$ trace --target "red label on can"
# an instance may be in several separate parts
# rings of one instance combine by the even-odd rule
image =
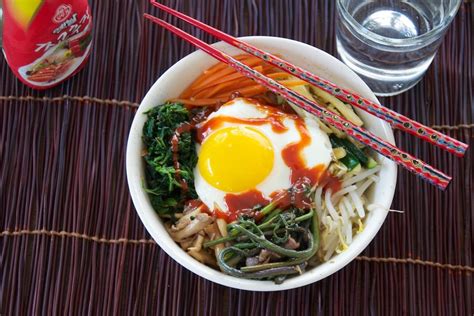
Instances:
[[[3,39],[4,53],[9,65],[18,78],[28,86],[39,89],[45,89],[56,85],[74,74],[86,61],[90,53],[92,20],[87,0],[34,0],[26,1],[4,0],[4,30]]]

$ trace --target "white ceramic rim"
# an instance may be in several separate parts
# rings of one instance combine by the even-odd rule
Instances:
[[[183,88],[195,78],[200,72],[217,61],[202,51],[197,51],[180,60],[165,72],[154,84],[144,98],[136,114],[132,124],[127,145],[126,162],[127,178],[132,199],[138,214],[146,229],[162,249],[176,261],[187,269],[204,278],[222,285],[234,288],[253,291],[276,291],[297,288],[320,280],[332,274],[345,266],[364,250],[378,232],[386,217],[392,201],[396,185],[397,169],[395,163],[382,157],[378,157],[383,166],[380,172],[381,181],[375,185],[372,195],[378,199],[377,203],[385,209],[378,209],[370,213],[367,218],[367,225],[363,232],[354,237],[354,241],[347,250],[335,256],[328,261],[299,275],[286,280],[283,284],[277,285],[270,281],[265,281],[242,279],[227,275],[198,262],[179,247],[171,238],[165,229],[159,217],[150,204],[147,194],[143,189],[143,160],[140,154],[143,148],[141,138],[143,125],[145,121],[144,111],[163,102],[166,98],[175,97],[167,94],[167,83],[173,73],[188,74],[181,84]],[[308,62],[309,55],[317,57],[319,65],[318,70],[329,71],[320,65],[332,65],[330,71],[343,76],[345,80],[359,87],[355,91],[367,98],[378,102],[375,96],[368,87],[359,77],[340,61],[323,51],[303,43],[279,37],[253,36],[239,38],[260,48],[270,50],[264,46],[278,46],[282,50],[286,49],[296,55],[306,53],[299,61],[292,60],[292,56],[283,54],[283,58],[307,68],[302,63]],[[357,111],[371,131],[394,144],[393,132],[388,123],[382,121],[363,111]],[[212,45],[221,50],[233,54],[239,54],[238,50],[224,43],[220,42]],[[196,69],[187,67],[198,62],[202,65]],[[333,78],[327,78],[337,82]]]

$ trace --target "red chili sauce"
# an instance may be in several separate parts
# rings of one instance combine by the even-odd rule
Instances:
[[[213,131],[221,127],[226,123],[242,124],[249,125],[259,126],[270,123],[273,131],[280,134],[288,130],[288,129],[284,124],[284,119],[289,117],[291,118],[298,119],[297,115],[290,115],[283,112],[277,110],[271,107],[263,105],[259,105],[260,108],[267,112],[267,116],[263,118],[240,118],[225,116],[218,116],[210,119],[206,122],[198,127],[197,126],[196,137],[198,143],[202,143],[203,140]],[[234,101],[231,101],[225,104],[228,105]]]
[[[270,200],[264,197],[262,193],[256,190],[251,190],[244,193],[238,194],[226,194],[225,198],[225,202],[228,207],[229,212],[221,212],[216,213],[216,216],[224,219],[228,222],[235,221],[239,216],[244,215],[251,217],[253,217],[256,215],[255,206],[263,206],[269,204]]]
[[[228,207],[228,212],[224,212],[220,210],[213,211],[217,217],[223,218],[228,222],[235,220],[240,215],[244,214],[258,218],[258,212],[253,211],[257,205],[263,206],[275,200],[278,200],[278,207],[284,209],[292,205],[299,208],[308,209],[311,207],[310,199],[306,194],[308,187],[312,187],[317,184],[330,188],[335,192],[339,190],[341,185],[340,181],[336,178],[330,175],[325,169],[323,165],[318,165],[312,168],[306,168],[304,158],[302,155],[303,150],[312,142],[303,120],[298,115],[286,113],[271,106],[260,105],[259,105],[268,115],[264,118],[240,118],[224,116],[218,116],[211,119],[197,127],[196,134],[197,141],[200,143],[213,131],[221,127],[226,123],[232,123],[258,126],[266,124],[271,124],[272,130],[276,133],[282,133],[288,130],[284,123],[284,118],[290,118],[295,120],[296,127],[300,135],[300,140],[286,146],[281,153],[283,159],[285,163],[291,170],[291,180],[292,186],[291,190],[285,190],[274,192],[269,199],[265,198],[258,190],[252,190],[239,194],[226,194],[225,201]]]
[[[181,177],[180,165],[179,160],[179,138],[182,133],[188,132],[192,130],[193,126],[188,123],[184,123],[179,125],[171,139],[171,149],[173,156],[173,163],[175,171],[175,177],[178,182],[181,186],[183,196],[189,190],[186,180]]]

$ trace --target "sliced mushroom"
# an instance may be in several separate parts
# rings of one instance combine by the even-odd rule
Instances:
[[[181,247],[183,250],[187,250],[192,246],[194,242],[194,238],[188,238],[181,240],[179,243]]]
[[[192,220],[188,217],[183,217],[174,224],[176,225],[173,225],[170,227],[171,231],[178,231],[182,229],[188,225],[191,221]]]
[[[254,266],[258,264],[259,264],[259,258],[258,256],[254,256],[252,257],[247,257],[246,260],[246,266]]]
[[[272,260],[275,259],[280,259],[281,257],[281,256],[272,251],[271,251],[267,249],[262,249],[259,254],[258,257],[260,263],[267,263]]]
[[[188,251],[189,256],[190,255],[197,260],[202,263],[216,267],[217,267],[217,263],[215,257],[210,254],[204,250],[203,249],[199,251],[193,250]]]
[[[300,243],[295,240],[295,239],[290,236],[284,246],[284,248],[294,250],[298,249],[300,247]]]
[[[200,251],[202,249],[202,245],[204,240],[204,236],[201,234],[197,234],[197,236],[194,240],[194,241],[191,248],[190,246],[189,249],[190,250]]]
[[[202,230],[207,226],[213,222],[213,219],[208,214],[202,213],[198,213],[192,218],[187,215],[180,219],[176,225],[171,227],[169,231],[171,236],[175,241],[179,242],[186,238],[198,233]],[[183,220],[185,220],[186,225],[179,223]]]
[[[227,237],[227,223],[224,219],[218,218],[216,220],[217,226],[222,237]]]
[[[221,235],[218,227],[216,223],[214,221],[213,225],[210,225],[206,227],[204,231],[208,236],[210,240],[213,240],[221,237]]]

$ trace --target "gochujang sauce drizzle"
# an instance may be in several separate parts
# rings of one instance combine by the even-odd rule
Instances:
[[[200,111],[194,112],[192,114],[190,120],[191,124],[193,128],[207,119],[209,115],[218,109],[214,108],[207,107],[205,108],[198,110]]]
[[[311,138],[303,120],[299,118],[295,122],[296,128],[298,129],[300,136],[300,141],[289,145],[283,149],[282,154],[283,159],[286,165],[292,170],[291,175],[291,181],[296,190],[306,180],[310,186],[320,185],[327,189],[331,188],[333,193],[340,190],[341,186],[340,180],[330,174],[322,164],[309,168],[306,167],[305,161],[302,155],[304,148],[311,144]]]
[[[284,123],[285,118],[293,119],[297,130],[300,136],[300,140],[286,146],[281,153],[283,159],[285,163],[291,170],[291,181],[292,187],[287,190],[282,190],[274,192],[269,198],[265,198],[262,193],[256,190],[252,190],[238,194],[226,194],[225,199],[228,209],[227,213],[217,208],[213,212],[218,218],[222,218],[229,222],[236,220],[241,215],[245,215],[259,219],[259,213],[255,211],[256,206],[264,206],[273,201],[277,201],[277,207],[284,209],[293,206],[302,209],[309,209],[311,206],[311,200],[308,194],[309,189],[316,185],[322,185],[326,189],[331,188],[333,192],[339,191],[341,185],[340,181],[329,173],[324,165],[318,165],[310,168],[306,167],[305,160],[303,156],[303,150],[311,144],[311,138],[303,120],[295,114],[270,106],[259,104],[259,107],[265,111],[268,116],[261,118],[239,118],[227,116],[218,116],[208,120],[204,124],[205,118],[193,123],[196,124],[196,139],[200,143],[213,131],[221,127],[226,123],[230,123],[254,126],[260,126],[266,124],[270,124],[272,129],[275,133],[283,133],[289,129]],[[211,113],[206,113],[206,117],[210,114]]]
[[[226,214],[224,219],[228,222],[231,222],[235,220],[241,215],[246,215],[250,217],[255,217],[255,208],[258,206],[262,206],[267,205],[270,201],[264,197],[262,193],[256,190],[251,190],[244,193],[238,194],[226,194],[224,199],[227,206],[230,211]],[[222,214],[215,214],[218,216],[224,217]]]
[[[300,136],[300,141],[287,145],[282,151],[282,157],[285,163],[291,170],[291,183],[294,185],[303,179],[308,179],[311,186],[317,184],[325,168],[325,165],[318,165],[308,169],[306,166],[305,160],[302,154],[305,147],[309,146],[311,142],[311,138],[303,120],[298,119],[294,121]]]
[[[187,200],[184,206],[184,208],[185,212],[189,210],[194,210],[198,208],[199,208],[201,212],[206,213],[210,214],[208,215],[212,215],[212,214],[207,206],[199,199],[197,199]]]
[[[301,209],[307,209],[311,208],[311,199],[308,193],[311,188],[311,185],[308,178],[301,178],[294,184],[293,184],[291,188],[287,190],[280,190],[272,193],[270,197],[272,202],[277,204],[275,206],[281,209],[285,209],[291,206]]]
[[[179,141],[181,134],[186,132],[190,132],[194,129],[196,125],[206,120],[207,118],[215,109],[205,108],[196,112],[192,113],[189,122],[185,122],[179,125],[176,129],[171,139],[171,147],[173,162],[173,166],[175,170],[175,178],[180,185],[182,190],[182,194],[184,195],[188,192],[189,188],[188,183],[181,177],[181,173],[179,159]]]
[[[177,127],[171,139],[171,149],[173,156],[173,164],[175,171],[175,177],[177,181],[180,185],[182,190],[183,195],[187,193],[189,189],[188,183],[181,177],[181,173],[179,159],[179,140],[182,133],[190,132],[194,126],[189,123],[185,122],[187,123],[183,123]]]
[[[284,120],[287,118],[297,119],[297,115],[290,115],[286,113],[279,111],[272,107],[259,104],[259,108],[266,112],[267,116],[262,118],[239,118],[227,116],[217,116],[208,120],[208,121],[201,125],[197,127],[196,138],[200,144],[212,131],[217,129],[223,126],[223,124],[228,123],[240,124],[249,126],[259,126],[267,124],[270,124],[273,131],[280,134],[288,130],[288,129],[284,124]],[[231,104],[231,101],[226,104]]]
[[[326,170],[321,177],[319,183],[319,185],[324,187],[325,190],[332,189],[330,190],[334,193],[340,190],[342,186],[342,184],[340,180],[332,175]]]

